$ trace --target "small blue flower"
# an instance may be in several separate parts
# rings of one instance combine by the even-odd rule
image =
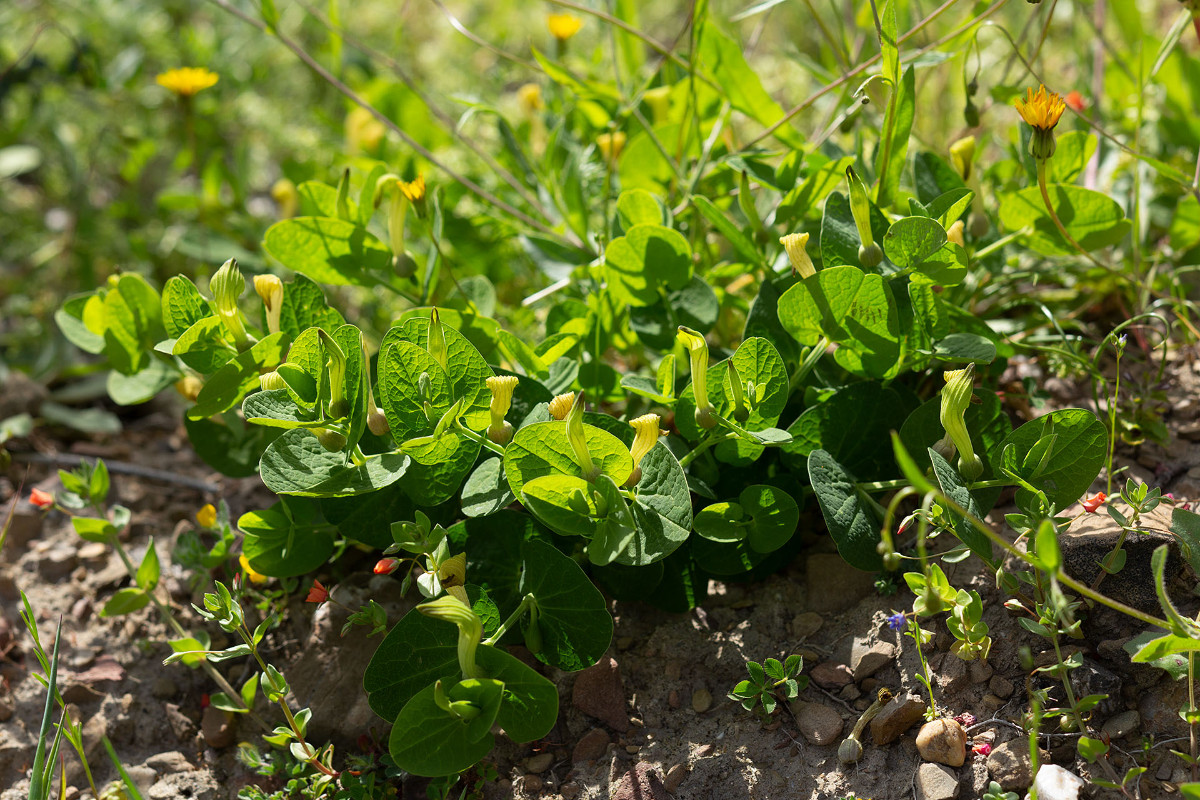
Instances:
[[[890,629],[896,631],[901,631],[907,626],[907,615],[901,612],[897,612],[887,617],[887,624]]]

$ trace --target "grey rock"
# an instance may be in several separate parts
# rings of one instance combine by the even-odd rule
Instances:
[[[943,765],[932,763],[922,763],[916,777],[917,800],[954,800],[959,796],[960,784],[956,773]]]
[[[182,753],[177,751],[169,751],[150,756],[145,762],[145,766],[153,770],[160,775],[166,775],[189,771],[193,769],[192,765]]]
[[[853,607],[860,600],[874,592],[874,577],[872,573],[861,571],[849,565],[838,554],[822,553],[809,555],[806,563],[807,607],[812,611],[818,612],[831,611],[843,611]]]
[[[78,564],[78,560],[74,548],[64,544],[55,547],[40,557],[37,563],[39,573],[44,580],[51,583],[57,583],[68,578]]]
[[[842,717],[834,708],[818,703],[797,703],[792,706],[800,732],[809,743],[819,746],[825,746],[834,744],[842,732],[844,725]]]
[[[525,768],[530,773],[539,774],[544,772],[549,769],[554,759],[553,753],[548,752],[544,752],[531,757],[526,761]]]
[[[164,776],[152,786],[147,796],[149,800],[178,800],[178,798],[189,798],[189,800],[217,800],[226,796],[210,770],[196,770],[186,773],[179,773]]]
[[[579,710],[607,724],[619,732],[627,732],[630,726],[624,687],[616,660],[609,656],[603,658],[594,665],[578,673],[572,691],[572,705]]]
[[[960,692],[970,684],[969,668],[967,663],[952,653],[945,653],[935,673],[935,678],[944,693],[953,694]]]
[[[134,766],[125,768],[127,773],[134,783],[144,795],[148,792],[155,782],[156,777],[156,773],[154,769],[144,766]]]
[[[1123,549],[1127,552],[1126,565],[1116,575],[1104,575],[1101,591],[1107,596],[1143,611],[1156,613],[1160,610],[1150,563],[1152,553],[1159,545],[1168,544],[1170,548],[1166,568],[1167,586],[1184,567],[1175,537],[1165,532],[1171,529],[1171,505],[1164,504],[1141,518],[1145,527],[1163,532],[1131,533],[1125,538]],[[1110,553],[1122,535],[1121,529],[1106,513],[1086,514],[1069,528],[1060,538],[1064,567],[1070,575],[1089,586],[1101,572],[1099,562]]]
[[[1114,740],[1122,738],[1138,729],[1140,722],[1140,716],[1136,710],[1129,710],[1116,715],[1106,720],[1101,729],[1102,733]]]
[[[994,748],[987,758],[987,767],[992,779],[998,783],[1006,791],[1022,791],[1028,788],[1032,782],[1031,764],[1028,741],[1022,737],[1004,743]]]
[[[918,751],[923,759],[958,768],[964,763],[966,756],[966,733],[961,724],[952,719],[942,718],[926,723],[919,731],[916,740]]]
[[[1011,681],[998,674],[992,676],[988,684],[989,691],[996,696],[1000,698],[1007,698],[1011,696],[1015,688]]]
[[[182,713],[177,704],[165,703],[164,708],[164,714],[170,728],[180,742],[189,741],[197,734],[197,723]]]
[[[917,696],[911,694],[895,697],[870,721],[870,730],[874,743],[880,746],[888,744],[897,739],[906,731],[923,718],[926,707],[925,703]]]
[[[861,681],[889,665],[895,660],[896,645],[886,641],[879,641],[869,644],[865,641],[856,639],[853,644],[851,652],[850,667],[855,681]]]

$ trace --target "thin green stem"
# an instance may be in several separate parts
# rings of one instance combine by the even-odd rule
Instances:
[[[493,442],[485,436],[482,436],[462,425],[461,421],[456,420],[455,424],[457,431],[467,437],[467,438],[480,444],[493,452],[503,456],[506,448]]]
[[[1116,358],[1116,377],[1114,391],[1109,404],[1109,430],[1110,438],[1107,457],[1107,482],[1106,495],[1112,494],[1113,475],[1112,466],[1114,457],[1116,433],[1116,414],[1120,388],[1121,378],[1120,364],[1123,347],[1118,343]]]
[[[704,439],[694,448],[679,459],[680,466],[686,468],[699,455],[720,442],[739,438],[738,434],[731,432],[727,432],[723,435],[710,435]]]
[[[522,599],[518,607],[500,626],[490,637],[482,642],[482,644],[491,646],[497,642],[507,633],[509,629],[516,625],[520,618],[536,604],[536,597],[531,593],[527,593]]]

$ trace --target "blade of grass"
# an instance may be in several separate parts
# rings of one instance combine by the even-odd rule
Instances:
[[[132,779],[120,761],[108,737],[104,735],[102,742],[110,759],[117,770],[128,793],[130,800],[143,800],[143,797]]]

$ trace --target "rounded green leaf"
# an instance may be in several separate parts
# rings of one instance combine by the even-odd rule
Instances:
[[[550,475],[566,475],[583,478],[582,470],[575,460],[573,451],[567,438],[565,420],[530,424],[519,430],[504,451],[504,470],[514,496],[521,496],[524,483],[535,478]],[[586,423],[584,429],[586,441],[593,463],[619,486],[624,484],[632,472],[632,459],[626,445],[614,435]]]
[[[1108,195],[1081,187],[1064,184],[1052,184],[1047,187],[1050,200],[1061,222],[1071,236],[1087,251],[1094,251],[1120,242],[1129,231],[1130,223],[1120,206]],[[1077,253],[1076,249],[1061,236],[1048,213],[1039,188],[1031,186],[1016,192],[1001,195],[998,216],[1002,225],[1010,232],[1017,232],[1029,226],[1033,230],[1022,239],[1030,249],[1045,255],[1069,255]]]
[[[525,481],[522,488],[522,502],[530,512],[548,527],[561,534],[582,536],[590,538],[595,534],[598,520],[603,516],[598,510],[595,485],[580,477],[553,473]]]
[[[731,543],[743,540],[747,535],[746,516],[741,506],[734,502],[717,502],[706,507],[695,515],[694,528],[697,534],[711,541],[722,543]]]
[[[309,516],[316,509],[307,503],[300,503],[290,508],[279,502],[267,509],[245,513],[238,520],[238,528],[244,533],[243,552],[256,572],[274,577],[290,577],[309,573],[327,561],[332,554],[334,546],[333,538]]]
[[[539,660],[557,668],[570,671],[583,669],[597,662],[606,652],[612,639],[613,623],[604,598],[575,561],[548,544],[537,541],[527,541],[522,548],[523,562],[518,594],[533,594],[536,600],[543,647],[534,654]]]
[[[494,737],[485,729],[483,737],[473,738],[475,731],[472,725],[440,709],[434,700],[435,686],[431,683],[406,703],[396,719],[389,737],[389,752],[399,768],[412,774],[427,777],[454,775],[470,767],[487,755],[494,745]]]
[[[390,343],[384,341],[379,360],[378,401],[383,409],[394,437],[401,440],[431,431],[439,418],[447,411],[452,403],[449,380],[444,370],[424,348],[407,341],[394,341]],[[428,392],[423,399],[420,391],[422,375],[428,375]],[[424,402],[429,402],[433,419],[426,416]]]
[[[640,224],[628,229],[625,235],[610,242],[605,253],[605,265],[611,288],[620,302],[640,306],[649,305],[657,301],[661,288],[682,289],[691,278],[693,268],[690,248],[685,238],[678,232],[660,225]]]
[[[260,465],[262,480],[267,487],[278,494],[324,497],[347,496],[372,492],[389,485],[402,477],[412,461],[407,456],[393,453],[367,456],[362,466],[349,461],[343,453],[327,451],[312,433],[303,429],[294,429],[286,432],[269,445],[263,455]]]
[[[377,277],[390,273],[392,254],[387,246],[363,227],[344,220],[324,217],[300,217],[281,221],[271,226],[264,235],[263,246],[267,253],[288,268],[300,273],[319,283],[341,285],[371,285],[377,282]]]
[[[747,542],[753,551],[761,553],[772,552],[785,544],[795,531],[799,521],[799,509],[794,499],[786,492],[774,486],[757,484],[746,487],[740,494],[741,507],[753,520],[748,532]]]
[[[889,259],[899,267],[906,268],[914,267],[939,250],[947,240],[946,232],[936,220],[922,216],[911,216],[902,218],[892,223],[882,241],[883,250]]]
[[[843,559],[856,568],[868,571],[879,571],[882,567],[882,559],[876,548],[880,538],[880,520],[870,498],[856,488],[855,479],[825,451],[818,449],[809,454],[808,467],[809,478],[829,531]]]

